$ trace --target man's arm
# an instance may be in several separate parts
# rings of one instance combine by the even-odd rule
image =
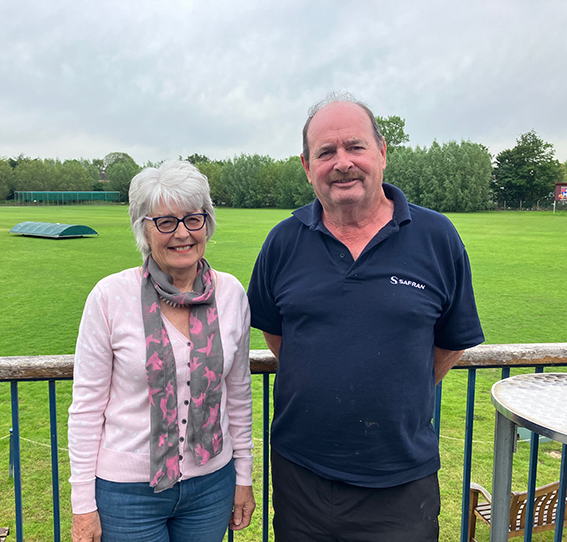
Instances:
[[[279,362],[279,352],[282,341],[282,336],[278,335],[274,335],[266,332],[263,332],[266,344],[270,350],[274,355]]]
[[[434,355],[434,367],[436,384],[438,384],[463,355],[464,350],[455,351],[443,349],[435,346]],[[281,336],[280,341],[281,343]]]

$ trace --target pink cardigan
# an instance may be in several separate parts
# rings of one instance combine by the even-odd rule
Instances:
[[[75,356],[73,398],[69,413],[69,450],[71,465],[72,504],[75,515],[97,510],[95,496],[95,477],[117,482],[150,482],[149,438],[150,430],[148,390],[145,371],[146,355],[140,297],[141,279],[138,267],[106,277],[97,284],[87,299],[79,331]],[[201,467],[197,466],[191,454],[180,448],[182,479],[208,474],[222,468],[234,457],[237,476],[236,483],[240,485],[252,485],[252,406],[249,361],[249,309],[245,291],[237,279],[227,273],[217,272],[216,300],[224,354],[224,366],[222,386],[221,421],[224,438],[223,452]],[[168,320],[164,318],[175,356],[178,376],[178,411],[180,422],[188,413],[190,397],[189,378],[190,343]]]

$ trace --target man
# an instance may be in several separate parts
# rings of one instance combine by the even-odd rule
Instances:
[[[312,108],[303,133],[302,163],[318,199],[297,211],[270,232],[257,259],[249,289],[253,326],[263,330],[269,348],[280,361],[274,388],[274,418],[272,426],[272,463],[274,527],[277,542],[340,541],[430,542],[438,539],[439,488],[436,474],[440,466],[437,439],[431,424],[435,386],[459,359],[465,349],[484,341],[474,301],[468,257],[455,228],[443,215],[408,203],[400,189],[381,183],[386,165],[386,145],[371,111],[348,95],[332,95]]]

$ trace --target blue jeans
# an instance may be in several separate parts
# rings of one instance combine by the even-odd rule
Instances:
[[[183,480],[170,489],[157,493],[146,483],[117,483],[96,478],[96,498],[102,529],[102,542],[221,542],[227,529],[232,510],[235,488],[235,470],[233,460],[220,470],[204,476]]]

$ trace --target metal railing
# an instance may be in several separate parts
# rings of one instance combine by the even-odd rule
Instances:
[[[11,388],[12,426],[10,457],[10,466],[13,471],[15,498],[16,538],[18,542],[23,542],[23,530],[18,383],[25,381],[47,381],[49,388],[50,431],[51,439],[54,541],[60,542],[59,470],[57,456],[57,431],[55,385],[57,380],[71,380],[73,375],[73,355],[68,355],[47,356],[0,357],[0,381],[10,382]],[[469,505],[474,417],[474,404],[477,369],[501,368],[503,378],[508,378],[511,367],[534,367],[537,373],[547,368],[567,366],[567,343],[539,344],[480,345],[467,351],[453,370],[468,370],[462,495],[461,542],[467,542],[469,529]],[[268,350],[256,350],[249,353],[252,374],[263,374],[263,436],[262,503],[263,541],[268,541],[269,525],[269,463],[270,375],[277,370],[277,361]],[[438,436],[440,427],[442,387],[441,383],[437,388],[437,404],[434,416],[434,426]],[[537,467],[538,435],[532,435],[530,456],[530,472]],[[567,450],[563,444],[562,452],[561,473],[563,496],[567,482],[565,474]],[[562,507],[558,505],[557,524],[555,542],[560,542],[564,519],[561,513]],[[525,540],[531,540],[531,529],[528,517]],[[532,496],[535,485],[530,483],[529,490]],[[231,532],[228,540],[232,540]]]

